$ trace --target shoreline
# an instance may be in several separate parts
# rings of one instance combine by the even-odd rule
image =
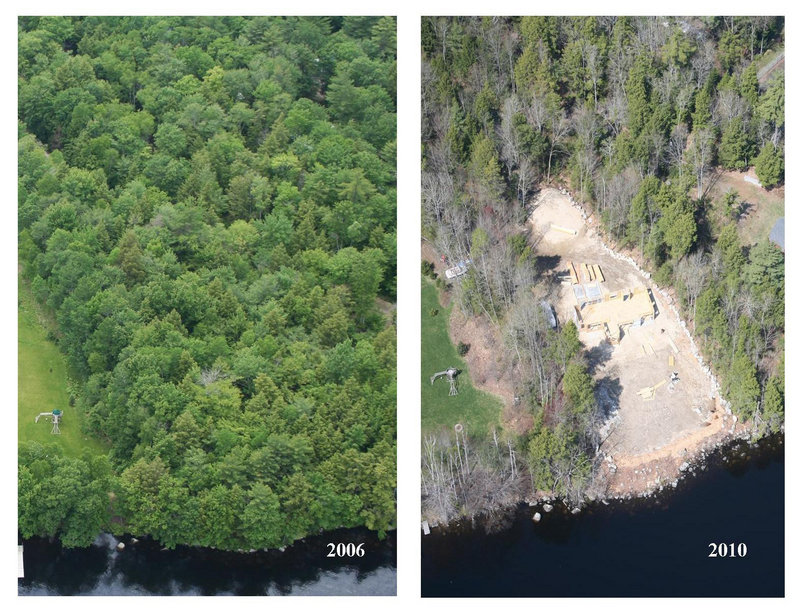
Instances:
[[[65,547],[58,536],[52,537],[35,536],[24,539],[18,532],[18,541],[25,543],[46,543],[52,546],[57,546],[66,551],[85,551],[96,548],[123,553],[130,547],[138,546],[143,549],[176,552],[193,552],[199,557],[212,555],[217,556],[248,557],[279,556],[290,551],[311,547],[328,539],[334,540],[357,536],[365,542],[396,548],[397,527],[387,531],[381,539],[377,531],[362,526],[349,528],[342,527],[307,535],[288,544],[277,548],[245,549],[222,549],[210,546],[193,545],[179,543],[170,548],[149,535],[134,536],[130,533],[115,533],[104,531],[98,534],[90,545],[82,547]]]
[[[622,509],[631,504],[660,504],[685,488],[697,486],[697,475],[719,468],[732,470],[740,466],[740,460],[750,461],[751,456],[765,456],[772,462],[784,452],[785,436],[783,431],[765,436],[757,441],[750,440],[749,429],[744,429],[706,448],[701,452],[671,481],[653,490],[634,493],[612,494],[585,499],[579,503],[571,503],[542,491],[493,511],[472,517],[460,516],[446,523],[431,524],[430,529],[442,534],[464,530],[481,528],[488,534],[501,530],[520,513],[527,513],[532,522],[535,514],[544,515],[559,512],[564,515],[579,515],[586,509],[600,505],[604,507],[618,507]]]

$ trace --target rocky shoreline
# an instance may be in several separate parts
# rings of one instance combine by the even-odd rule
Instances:
[[[610,492],[605,495],[589,497],[577,504],[569,504],[565,501],[545,494],[524,501],[529,507],[547,512],[551,511],[554,503],[570,508],[573,514],[578,514],[582,508],[590,504],[599,503],[607,505],[617,502],[654,499],[669,495],[711,466],[718,463],[723,465],[738,458],[747,458],[751,455],[767,450],[776,450],[783,445],[784,431],[753,441],[751,431],[743,427],[716,440],[710,440],[699,449],[693,456],[682,461],[677,468],[677,473],[672,479],[664,480],[656,486],[643,489],[632,489],[620,492]],[[647,473],[646,468],[639,472]]]
[[[490,532],[500,530],[511,521],[521,509],[526,509],[533,523],[540,523],[548,514],[557,513],[579,516],[587,507],[600,504],[604,506],[663,502],[668,496],[675,494],[681,487],[691,486],[693,479],[713,466],[723,465],[732,469],[740,460],[749,460],[752,455],[760,454],[773,455],[783,446],[784,431],[753,441],[749,429],[743,428],[735,433],[706,445],[691,459],[684,460],[678,467],[678,475],[654,488],[588,497],[579,503],[570,502],[545,492],[539,492],[518,502],[475,517],[458,517],[447,523],[430,523],[429,528],[444,532],[463,528],[468,524],[473,527],[479,526]]]

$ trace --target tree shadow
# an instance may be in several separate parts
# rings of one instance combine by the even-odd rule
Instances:
[[[606,340],[602,340],[600,344],[585,351],[585,355],[587,359],[588,370],[590,375],[594,376],[603,364],[609,361],[613,352],[613,346]]]
[[[750,212],[755,206],[754,204],[745,201],[741,201],[737,207],[736,216],[737,221],[743,219],[748,216]]]
[[[603,417],[607,419],[619,408],[622,387],[619,380],[619,377],[614,374],[610,374],[595,381],[595,399]]]
[[[559,271],[557,269],[561,260],[561,256],[557,255],[537,255],[536,258],[535,268],[537,276],[541,276],[545,274],[555,274]]]

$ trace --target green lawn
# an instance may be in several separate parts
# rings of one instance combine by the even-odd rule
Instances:
[[[465,362],[458,354],[449,337],[448,324],[451,309],[441,307],[438,300],[438,290],[432,282],[423,278],[421,299],[422,311],[421,333],[422,337],[421,360],[422,376],[422,433],[438,430],[443,427],[451,428],[457,423],[464,424],[469,432],[477,434],[486,433],[491,425],[500,423],[501,401],[492,395],[478,390],[473,387]],[[446,378],[440,378],[432,386],[429,379],[433,373],[444,370],[451,366],[462,371],[458,378],[458,396],[449,396],[449,385]],[[439,309],[438,315],[431,316],[432,309]]]
[[[43,443],[55,442],[61,445],[66,454],[79,458],[87,449],[94,453],[105,454],[108,449],[97,440],[83,434],[80,428],[82,415],[74,408],[69,406],[65,361],[55,344],[47,339],[45,330],[39,318],[37,308],[28,285],[20,279],[18,284],[19,294],[18,327],[18,435],[19,441],[33,440]],[[51,434],[51,424],[42,420],[34,422],[35,416],[41,412],[50,411],[56,408],[63,410],[60,435]]]

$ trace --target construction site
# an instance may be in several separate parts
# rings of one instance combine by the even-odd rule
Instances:
[[[606,418],[601,449],[606,456],[631,465],[661,457],[680,458],[689,442],[715,434],[723,426],[720,414],[716,409],[710,380],[692,353],[690,342],[673,311],[653,288],[650,280],[633,265],[606,248],[579,208],[572,204],[568,195],[559,190],[548,188],[539,194],[529,221],[537,257],[546,262],[553,280],[549,302],[553,305],[559,325],[574,320],[589,357],[589,365],[597,384],[597,398]]]

